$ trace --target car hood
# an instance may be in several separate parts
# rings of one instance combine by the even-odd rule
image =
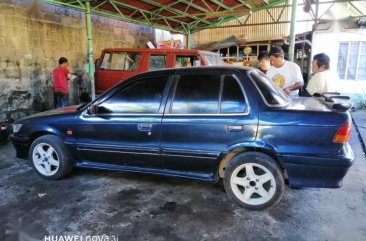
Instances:
[[[23,120],[27,120],[35,118],[44,117],[60,115],[66,114],[73,113],[77,111],[78,106],[68,106],[68,107],[57,109],[50,110],[48,111],[42,112],[32,115],[26,117],[21,119],[23,122]]]
[[[287,107],[286,109],[290,110],[309,111],[332,112],[332,109],[330,105],[325,103],[325,102],[322,98],[310,97],[293,97],[291,102]]]

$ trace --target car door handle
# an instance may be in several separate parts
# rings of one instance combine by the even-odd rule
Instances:
[[[244,125],[226,125],[226,131],[229,132],[240,132],[244,131]]]
[[[151,131],[152,127],[152,123],[138,123],[138,130],[142,132],[147,132]]]

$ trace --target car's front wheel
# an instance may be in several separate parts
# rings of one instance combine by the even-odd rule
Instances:
[[[29,156],[33,166],[34,170],[42,177],[46,179],[53,180],[59,179],[67,175],[72,169],[73,165],[73,161],[71,156],[68,150],[63,143],[61,139],[56,136],[50,135],[46,135],[38,138],[31,144]]]
[[[236,156],[230,161],[225,169],[224,182],[224,186],[227,193],[231,199],[241,206],[249,210],[261,210],[277,204],[284,194],[285,187],[283,175],[281,169],[274,159],[267,155],[257,152],[245,152],[247,153],[242,153]]]

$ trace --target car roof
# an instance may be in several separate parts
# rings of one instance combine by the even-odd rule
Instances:
[[[133,78],[141,78],[154,76],[163,75],[187,75],[200,74],[204,75],[215,74],[222,74],[236,72],[246,72],[252,69],[254,69],[249,67],[233,66],[201,66],[199,67],[191,67],[173,68],[158,70],[150,71],[139,74],[134,76]]]

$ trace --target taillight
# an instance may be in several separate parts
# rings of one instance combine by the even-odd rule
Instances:
[[[334,143],[345,143],[349,141],[351,133],[352,126],[350,122],[346,122],[339,128],[336,134],[333,139]]]

